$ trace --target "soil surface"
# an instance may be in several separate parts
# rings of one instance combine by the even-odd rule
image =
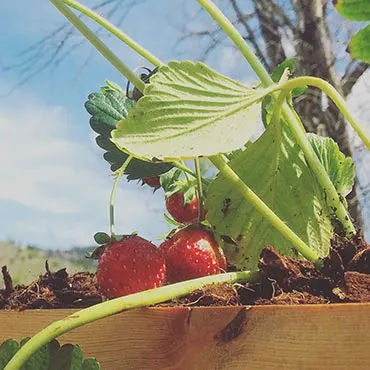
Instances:
[[[365,243],[361,237],[356,236],[349,240],[345,240],[338,237],[333,240],[330,254],[323,262],[321,267],[316,267],[312,262],[299,260],[282,256],[273,247],[264,247],[259,263],[260,277],[259,282],[243,284],[226,284],[212,285],[196,291],[185,297],[158,305],[161,306],[199,306],[266,305],[277,304],[282,305],[357,302],[370,302],[370,245]],[[91,306],[104,300],[99,292],[94,274],[82,272],[69,276],[65,269],[54,272],[50,271],[46,262],[46,273],[37,280],[27,286],[20,285],[13,287],[10,274],[5,265],[2,270],[5,289],[0,290],[0,309],[13,309],[17,310],[43,308],[79,308]]]
[[[0,309],[13,309],[17,310],[42,308],[45,309],[68,308],[79,308],[91,306],[102,301],[102,298],[98,290],[96,283],[95,275],[87,272],[80,272],[73,275],[69,276],[65,268],[55,272],[51,272],[46,261],[46,273],[37,280],[27,286],[21,285],[13,287],[10,274],[5,266],[2,267],[2,272],[5,288],[6,289],[0,290]]]

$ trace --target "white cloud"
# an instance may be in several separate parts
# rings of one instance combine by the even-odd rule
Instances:
[[[37,242],[43,245],[70,245],[91,243],[93,232],[108,229],[108,202],[113,180],[109,173],[108,166],[102,158],[102,151],[94,143],[86,121],[86,142],[79,142],[74,139],[75,121],[63,108],[56,106],[48,106],[27,92],[21,91],[7,99],[0,100],[0,125],[1,129],[0,142],[1,153],[0,160],[0,200],[6,201],[6,207],[0,211],[0,239],[10,236],[25,242]],[[117,232],[129,233],[134,230],[138,230],[148,237],[155,238],[161,234],[165,228],[162,215],[163,200],[159,191],[154,197],[149,189],[142,188],[135,183],[127,183],[123,178],[117,194],[116,206]],[[20,213],[11,226],[11,232],[17,235],[9,235],[10,230],[2,230],[6,221],[6,214],[11,211],[12,205],[28,210],[32,210],[35,216],[24,218]]]

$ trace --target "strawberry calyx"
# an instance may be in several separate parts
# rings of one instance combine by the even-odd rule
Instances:
[[[166,205],[166,209],[175,222],[182,224],[189,224],[197,221],[199,214],[200,201],[197,195],[197,180],[194,178],[183,177],[183,171],[174,167],[173,169],[160,176],[161,185],[165,193]],[[204,220],[204,215],[200,218]]]
[[[107,233],[103,232],[98,232],[94,234],[94,240],[99,246],[95,248],[92,252],[87,253],[86,258],[90,259],[99,260],[101,256],[104,252],[105,250],[111,243],[116,242],[137,236],[139,234],[135,231],[130,234],[126,234],[120,235],[119,234],[109,235]]]
[[[177,193],[182,193],[184,196],[184,206],[188,205],[196,196],[196,179],[181,178],[183,171],[176,168],[174,168],[169,171],[165,173],[160,176],[160,183],[165,193],[165,197],[166,199]]]

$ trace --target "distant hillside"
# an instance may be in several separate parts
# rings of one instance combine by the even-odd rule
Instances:
[[[9,242],[0,242],[0,268],[6,264],[15,284],[21,283],[28,284],[45,272],[45,261],[48,260],[50,269],[55,271],[65,267],[70,274],[79,271],[96,271],[96,261],[84,258],[86,254],[94,248],[75,248],[66,251],[52,250],[44,250],[34,246],[21,247]],[[0,288],[3,288],[3,283],[0,275]]]

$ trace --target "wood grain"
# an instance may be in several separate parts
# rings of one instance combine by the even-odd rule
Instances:
[[[370,369],[370,304],[342,304],[338,305],[234,307],[204,308],[150,308],[131,310],[96,322],[60,337],[61,342],[77,343],[81,345],[86,356],[96,357],[100,361],[103,370],[164,370],[169,369],[192,370],[242,370],[246,369],[261,370],[315,370],[319,369],[332,370],[359,370]],[[8,338],[20,338],[32,335],[53,321],[71,314],[73,310],[37,310],[21,312],[0,311],[0,343]]]

